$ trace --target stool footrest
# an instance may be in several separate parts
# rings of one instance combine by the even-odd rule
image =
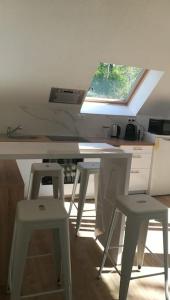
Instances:
[[[155,273],[147,274],[139,276],[131,277],[130,280],[143,278],[148,277],[160,275],[164,275],[166,273],[164,272],[159,272]]]
[[[152,256],[154,256],[157,261],[157,262],[162,263],[162,260],[156,255],[158,254],[153,253],[145,244],[145,247]]]
[[[130,280],[134,279],[138,279],[141,278],[154,276],[159,275],[165,274],[165,272],[157,272],[159,273],[148,274],[139,276],[131,277]],[[103,254],[107,254],[110,259],[112,263],[113,267],[120,276],[121,276],[121,271],[116,267],[116,263],[112,260],[114,259],[110,257],[109,252],[108,252],[104,250]],[[151,255],[155,257],[156,260],[160,263],[162,263],[161,259],[159,259],[155,253],[153,253],[145,244],[145,247]],[[123,247],[123,245],[119,245],[115,246],[109,247],[109,250],[112,249]]]
[[[62,292],[65,290],[63,289],[55,289],[57,290],[52,290],[44,292],[42,292],[31,294],[21,296],[22,299],[31,298],[32,297],[36,297],[44,295],[54,294],[55,293]]]
[[[46,257],[54,255],[54,253],[53,252],[49,252],[47,253],[41,254],[31,255],[27,256],[27,259],[32,259],[42,257]]]

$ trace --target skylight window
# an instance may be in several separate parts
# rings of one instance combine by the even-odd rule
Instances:
[[[141,68],[129,66],[104,63],[100,63],[95,73],[90,87],[86,97],[86,101],[99,102],[117,103],[126,104],[132,97],[137,88],[139,87],[140,83],[146,74],[147,70]]]

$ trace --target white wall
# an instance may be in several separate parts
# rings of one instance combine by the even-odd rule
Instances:
[[[169,34],[170,30],[170,20],[169,16],[170,6],[170,1],[164,0],[144,0],[140,1],[132,0],[85,0],[64,0],[60,1],[50,0],[9,0],[0,2],[0,103],[13,104],[31,105],[36,103],[47,104],[51,87],[77,88],[88,89],[97,65],[101,61],[119,64],[124,64],[165,71],[166,75],[161,80],[158,87],[141,111],[142,114],[152,113],[165,115],[169,109],[170,89],[169,79],[170,75],[170,66],[169,62],[170,44]],[[16,113],[11,111],[10,116]],[[22,117],[17,114],[17,118]]]
[[[85,136],[92,137],[97,136],[99,137],[104,136],[103,126],[109,126],[113,123],[119,123],[122,128],[122,137],[124,134],[124,128],[127,122],[128,118],[126,117],[117,117],[101,115],[95,115],[81,114],[77,112],[73,105],[68,105],[67,107],[63,105],[47,104],[49,105],[43,104],[15,105],[13,104],[9,105],[2,104],[0,111],[0,134],[5,134],[8,126],[14,127],[18,125],[21,125],[23,129],[21,134],[31,134],[62,135],[81,136]]]

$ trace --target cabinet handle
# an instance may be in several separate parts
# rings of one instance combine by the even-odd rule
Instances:
[[[130,174],[131,173],[138,174],[141,172],[136,170],[131,170]]]
[[[133,154],[133,158],[141,158],[141,155],[137,155]]]

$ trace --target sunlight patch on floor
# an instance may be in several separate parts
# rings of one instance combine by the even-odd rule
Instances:
[[[88,237],[95,238],[94,234],[95,226],[95,205],[92,201],[91,203],[85,203],[84,211],[85,210],[87,210],[83,213],[82,224],[82,225],[79,232],[79,236],[82,237]],[[160,254],[163,253],[163,246],[162,233],[161,224],[157,222],[153,221],[149,227],[146,244],[149,249],[154,253]],[[53,192],[52,187],[52,185],[41,185],[40,194],[40,196],[47,197],[45,196],[49,196],[51,197]],[[77,214],[77,210],[75,206],[73,204],[70,218],[71,222],[75,228]],[[70,204],[70,203],[69,199],[65,199],[65,207],[68,213],[69,210]],[[169,250],[170,248],[170,231],[169,233]],[[169,215],[168,219],[170,224],[170,208],[169,211]],[[145,253],[148,253],[147,249],[145,249]],[[76,205],[78,205],[78,202],[76,202]],[[86,221],[86,223],[83,222]]]
[[[84,210],[81,225],[78,234],[79,237],[89,237],[94,239],[95,237],[94,233],[95,229],[95,221],[96,217],[95,208],[95,204],[90,202],[91,203],[85,203],[84,208]],[[70,218],[71,223],[74,227],[74,229],[76,225],[77,213],[77,209],[73,204],[71,213]],[[69,207],[70,203],[68,202],[65,203],[67,211],[69,210]],[[76,203],[76,207],[78,205],[77,201]]]
[[[141,300],[146,299],[152,300],[156,300],[165,299],[164,286],[164,276],[162,275],[158,275],[158,276],[132,280],[130,282],[128,293],[128,300],[132,299]],[[113,297],[113,299],[118,299],[119,290],[120,282],[120,277],[117,273],[113,273],[112,271],[104,273],[103,273],[100,280],[102,280],[108,288],[110,292],[110,293]],[[144,267],[145,270],[141,270],[143,271],[139,273],[143,274],[142,275],[151,273],[156,272],[161,272],[160,268],[149,268],[151,267],[146,268]],[[146,297],[147,294],[147,298]]]

